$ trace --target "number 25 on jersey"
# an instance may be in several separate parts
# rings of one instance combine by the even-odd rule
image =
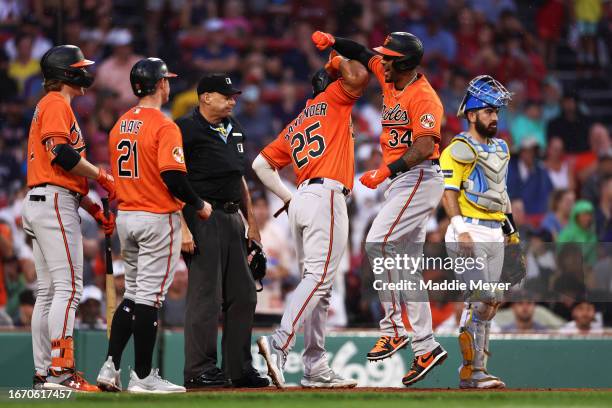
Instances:
[[[322,155],[325,149],[325,141],[322,135],[314,133],[315,131],[321,127],[320,122],[316,122],[305,129],[304,134],[297,132],[291,138],[291,147],[293,160],[298,168],[301,168],[308,164],[310,158],[316,158]]]

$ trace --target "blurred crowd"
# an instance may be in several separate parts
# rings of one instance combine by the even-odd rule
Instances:
[[[88,59],[94,60],[95,84],[72,104],[87,143],[87,156],[91,162],[108,167],[107,134],[120,114],[136,102],[129,85],[129,70],[141,56],[161,56],[179,76],[173,83],[167,114],[177,119],[197,105],[196,82],[206,72],[227,72],[243,91],[234,114],[246,129],[248,154],[253,159],[301,109],[310,94],[310,75],[324,64],[328,56],[316,50],[309,37],[316,28],[372,46],[380,45],[389,31],[410,31],[421,38],[426,49],[422,69],[445,105],[442,148],[466,125],[455,117],[469,79],[479,74],[491,74],[513,92],[512,105],[500,116],[499,133],[513,148],[507,183],[514,215],[526,249],[528,276],[521,293],[557,293],[558,302],[538,301],[528,295],[506,306],[497,319],[497,330],[507,332],[554,330],[563,333],[595,333],[612,324],[612,316],[607,303],[590,294],[612,291],[612,171],[611,110],[606,110],[606,98],[612,101],[611,67],[612,27],[612,1],[598,0],[300,0],[0,0],[0,293],[0,326],[28,326],[34,300],[35,273],[30,245],[21,228],[21,201],[26,191],[25,182],[27,135],[34,108],[43,91],[38,60],[54,44],[65,43],[79,45]],[[382,315],[362,247],[365,232],[380,207],[383,190],[367,190],[357,180],[363,171],[379,167],[381,156],[378,143],[382,97],[376,81],[372,81],[353,111],[356,148],[356,184],[350,199],[350,245],[334,286],[329,325],[335,327],[374,327]],[[283,305],[300,278],[286,216],[271,217],[281,203],[262,188],[251,173],[254,206],[269,264],[264,291],[259,294],[257,324],[269,325],[279,320]],[[101,232],[93,219],[82,211],[86,287],[79,307],[77,328],[104,329],[104,273]],[[187,283],[187,268],[182,264],[169,291],[163,310],[163,323],[170,327],[182,327]],[[433,299],[434,324],[440,332],[456,330],[461,302]],[[427,243],[440,244],[449,221],[441,208],[429,221]],[[115,280],[119,298],[123,289],[123,268],[116,236],[114,240]],[[426,278],[438,279],[449,271],[425,270]],[[281,173],[290,185],[293,178],[291,170]]]

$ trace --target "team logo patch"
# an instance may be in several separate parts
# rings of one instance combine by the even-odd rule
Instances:
[[[184,159],[184,155],[182,147],[176,146],[178,147],[173,148],[172,153],[172,155],[174,159],[177,163],[184,164],[185,160]]]
[[[228,85],[232,85],[231,79],[228,77],[227,78],[226,76],[225,81]]]
[[[385,39],[383,43],[383,46],[387,46],[390,42],[392,38],[389,34]]]
[[[435,118],[433,114],[427,113],[428,114],[423,114],[420,118],[420,123],[423,128],[428,129],[432,129],[435,125]]]
[[[239,153],[244,153],[243,143],[242,145],[242,143],[238,143],[237,145],[237,149]]]

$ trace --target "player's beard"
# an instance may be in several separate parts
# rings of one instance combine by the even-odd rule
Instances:
[[[497,122],[492,122],[487,126],[477,118],[475,124],[475,128],[478,133],[482,136],[483,136],[487,138],[491,138],[495,136],[497,132]],[[494,126],[491,125],[496,125]]]

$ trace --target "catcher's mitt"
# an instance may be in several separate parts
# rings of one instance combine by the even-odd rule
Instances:
[[[524,255],[523,256],[521,245],[518,243],[511,243],[505,246],[504,259],[500,281],[509,283],[513,286],[518,283],[521,282],[526,275],[526,263]]]
[[[260,288],[256,289],[259,292],[263,290],[263,286],[262,281],[266,274],[267,264],[267,259],[263,251],[261,244],[255,241],[251,240],[251,244],[249,247],[247,243],[247,256],[250,257],[249,267],[254,280],[259,282]]]

